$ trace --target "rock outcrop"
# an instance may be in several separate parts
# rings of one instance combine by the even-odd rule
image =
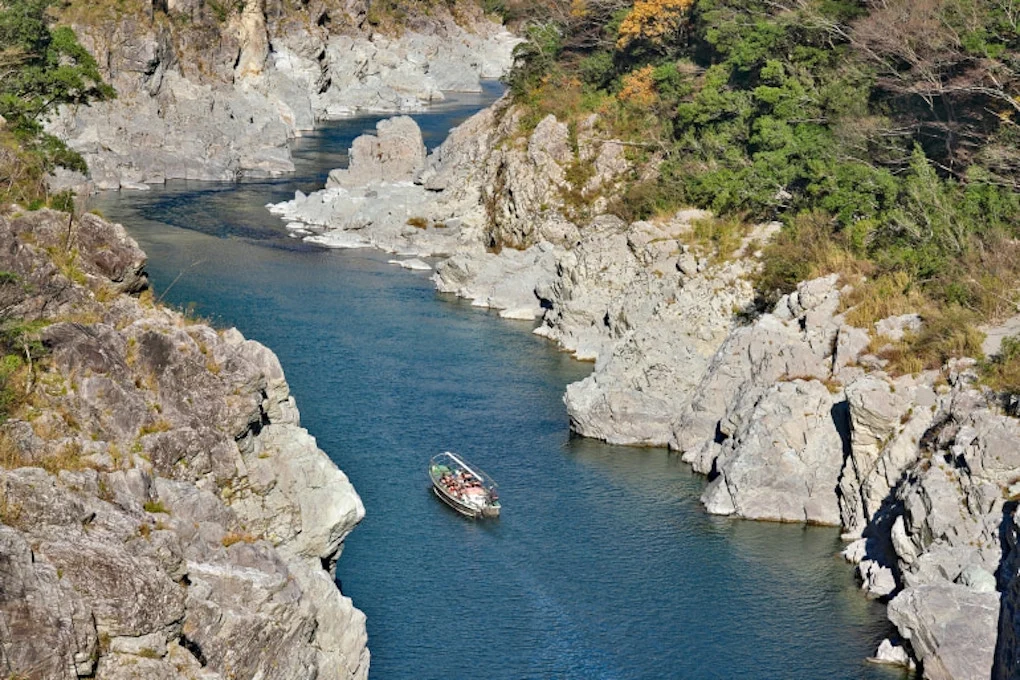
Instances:
[[[711,263],[708,257],[696,257],[685,242],[693,220],[706,217],[698,213],[682,213],[667,223],[638,222],[628,225],[614,218],[599,218],[585,228],[582,240],[560,262],[557,281],[540,292],[549,309],[537,333],[556,340],[580,358],[596,360],[592,376],[568,387],[565,399],[574,431],[614,443],[664,446],[669,442],[673,419],[719,346],[736,324],[731,311],[751,303],[751,288],[743,278],[751,266],[743,262]]]
[[[865,435],[853,444],[855,463],[843,472],[846,477],[875,465],[863,483],[846,486],[865,493],[851,499],[849,518],[868,517],[861,538],[846,550],[849,560],[859,563],[866,589],[881,597],[891,597],[888,614],[923,669],[924,678],[1011,677],[1004,668],[1016,668],[1015,649],[1010,646],[1016,630],[1009,597],[1016,587],[1015,552],[1015,483],[1020,460],[1016,460],[1020,423],[1002,412],[994,394],[973,388],[974,377],[965,363],[958,363],[950,373],[951,386],[932,391],[927,384],[892,394],[873,381],[857,391],[849,388],[851,417]],[[875,490],[889,489],[878,506],[868,501]],[[865,574],[883,574],[881,579],[868,578]],[[884,439],[876,442],[873,435],[884,433]]]
[[[137,188],[171,179],[232,180],[240,176],[270,176],[294,170],[286,142],[321,119],[350,115],[360,111],[413,111],[444,98],[443,91],[480,91],[480,79],[501,77],[510,67],[517,38],[482,15],[471,2],[457,8],[456,17],[443,7],[391,36],[377,32],[366,22],[367,2],[349,2],[338,8],[318,1],[287,8],[272,0],[247,0],[236,5],[188,2],[122,4],[119,9],[95,11],[76,1],[65,15],[119,93],[116,100],[62,110],[48,128],[85,157],[97,189]]]
[[[409,118],[381,123],[377,134],[357,138],[350,153],[357,158],[348,169],[334,170],[324,190],[267,207],[308,240],[328,247],[347,248],[372,247],[413,257],[443,257],[434,278],[438,288],[471,299],[475,305],[496,308],[507,318],[530,319],[541,317],[545,311],[538,290],[550,287],[558,277],[557,267],[568,247],[579,238],[580,230],[554,210],[548,213],[556,219],[534,228],[530,222],[510,219],[503,228],[493,228],[493,213],[531,215],[544,202],[558,202],[557,182],[533,180],[536,166],[545,176],[563,178],[568,166],[585,158],[616,157],[600,150],[614,143],[588,141],[575,153],[564,139],[566,127],[550,117],[540,123],[532,135],[503,150],[498,145],[519,123],[519,115],[504,100],[461,124],[440,147],[423,160],[418,153],[418,137]],[[516,178],[529,182],[529,187],[494,194],[491,188]],[[608,163],[598,182],[608,183],[624,171],[623,165]],[[512,193],[520,205],[505,202]],[[511,241],[507,234],[516,228],[518,234]]]
[[[363,135],[356,138],[350,150],[348,168],[332,170],[329,174],[325,188],[358,186],[379,182],[410,182],[423,169],[426,158],[426,151],[421,132],[414,120],[407,116],[381,120],[376,126],[376,135]]]
[[[218,331],[151,302],[144,273],[145,256],[121,228],[89,214],[72,223],[66,214],[5,208],[0,215],[2,290],[5,314],[31,324],[22,350],[33,362],[13,375],[24,393],[14,414],[0,428],[0,649],[11,677],[184,678],[270,677],[279,678],[366,678],[368,667],[364,617],[336,587],[333,571],[346,537],[364,515],[363,505],[348,481],[300,425],[298,412],[275,354],[234,330]]]
[[[744,416],[734,435],[726,440],[714,463],[716,476],[706,489],[702,498],[708,511],[715,514],[737,514],[745,518],[779,521],[801,521],[834,525],[840,522],[834,490],[843,455],[840,434],[842,415],[835,406],[833,397],[825,385],[816,380],[796,380],[774,384]],[[831,422],[818,416],[827,412],[831,414]]]

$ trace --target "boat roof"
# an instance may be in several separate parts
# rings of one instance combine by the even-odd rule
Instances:
[[[445,451],[433,457],[430,462],[434,465],[440,465],[448,462],[456,465],[466,470],[482,480],[488,485],[493,487],[497,486],[494,480],[487,474],[479,468],[469,464],[456,454],[449,451]]]

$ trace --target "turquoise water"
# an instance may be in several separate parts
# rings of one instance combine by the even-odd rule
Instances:
[[[343,163],[349,142],[376,119],[340,121],[294,142],[298,173],[281,180],[229,184],[177,182],[149,193],[106,194],[93,203],[110,218],[124,223],[149,254],[152,279],[166,300],[238,329],[278,352],[307,426],[356,486],[366,505],[367,518],[349,539],[337,573],[343,589],[367,615],[373,678],[626,678],[887,679],[901,676],[863,662],[888,630],[882,607],[861,597],[848,567],[836,555],[841,546],[836,530],[738,521],[707,516],[696,502],[705,482],[664,451],[613,447],[570,436],[561,396],[565,386],[590,370],[530,333],[531,324],[509,322],[434,292],[426,276],[385,265],[386,256],[366,251],[326,251],[292,240],[262,206],[320,186],[326,171]],[[444,449],[459,451],[500,481],[504,513],[497,522],[463,520],[430,495],[426,471],[428,457]],[[419,118],[431,147],[457,122],[492,98],[494,88],[481,97],[466,96]]]

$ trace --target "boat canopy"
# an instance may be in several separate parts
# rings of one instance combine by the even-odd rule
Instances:
[[[430,469],[430,474],[435,481],[447,473],[455,473],[462,470],[472,475],[480,480],[487,489],[492,490],[498,486],[493,479],[480,469],[467,463],[454,453],[447,451],[434,456],[431,460]]]

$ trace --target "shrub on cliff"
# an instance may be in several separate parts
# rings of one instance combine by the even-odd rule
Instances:
[[[72,29],[65,26],[50,28],[46,11],[53,0],[20,0],[0,9],[0,45],[4,46],[0,56],[0,112],[14,129],[34,133],[40,130],[40,118],[60,104],[79,104],[94,100],[112,97],[114,93],[111,87],[104,83],[95,60],[79,43]]]
[[[25,285],[17,274],[7,271],[0,271],[0,424],[2,424],[25,397],[28,383],[28,362],[39,359],[45,352],[35,335],[36,326],[11,315],[10,310],[24,298]]]
[[[994,389],[1014,394],[1020,394],[1020,337],[1012,336],[1003,339],[999,355],[992,360],[986,362],[981,365],[982,375],[986,383]]]

